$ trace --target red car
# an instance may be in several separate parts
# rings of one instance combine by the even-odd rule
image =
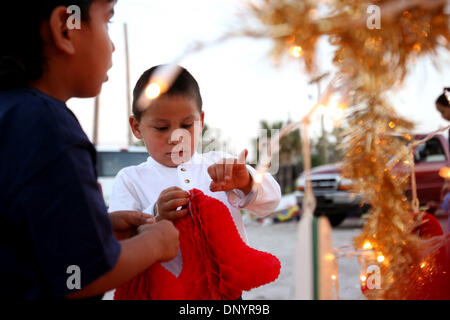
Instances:
[[[341,177],[340,163],[313,168],[311,172],[311,178],[313,187],[317,202],[315,215],[326,215],[333,226],[337,226],[348,216],[359,216],[368,210],[369,205],[362,203],[361,196],[357,194],[353,194],[349,191],[352,185],[352,181]],[[439,203],[441,200],[441,195],[444,179],[439,175],[439,171],[444,167],[449,166],[450,162],[449,143],[445,137],[441,135],[437,135],[426,143],[417,147],[414,154],[417,190],[419,199],[421,206],[432,202]],[[297,197],[297,201],[301,207],[303,200],[303,193],[305,185],[305,179],[303,174],[297,179],[297,186],[300,193]],[[424,138],[428,135],[420,134],[415,136],[416,141]],[[405,192],[409,198],[411,194],[411,187]],[[409,170],[405,166],[404,170]]]

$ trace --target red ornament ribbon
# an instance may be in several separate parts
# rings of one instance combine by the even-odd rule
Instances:
[[[190,193],[190,214],[173,222],[180,233],[180,247],[183,264],[181,273],[177,277],[160,264],[156,263],[127,283],[115,290],[114,300],[130,300],[134,299],[155,300],[233,300],[239,298],[243,292],[271,282],[278,278],[281,267],[280,261],[271,254],[250,248],[241,238],[228,209],[224,204],[216,199],[205,195],[197,189],[192,189]]]

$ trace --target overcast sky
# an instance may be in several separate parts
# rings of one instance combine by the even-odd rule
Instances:
[[[266,120],[270,122],[300,119],[313,105],[317,96],[317,87],[308,85],[308,79],[301,66],[295,59],[288,59],[278,67],[273,66],[268,54],[272,43],[268,40],[257,40],[245,38],[228,41],[187,57],[181,61],[181,65],[188,69],[199,82],[204,101],[205,121],[209,126],[220,130],[222,140],[228,141],[233,152],[237,153],[244,148],[249,148],[251,158],[253,152],[251,141],[257,134],[260,120]],[[132,88],[142,73],[153,65],[170,62],[184,52],[186,48],[194,42],[215,39],[239,24],[239,13],[243,13],[245,0],[120,0],[116,7],[116,15],[110,28],[110,34],[116,48],[113,59],[114,66],[109,73],[109,80],[104,86],[101,94],[99,146],[127,146],[128,115],[126,107],[126,85],[123,22],[128,23]],[[398,112],[417,123],[416,131],[427,132],[448,124],[434,108],[434,102],[444,86],[450,86],[450,56],[446,52],[441,55],[439,69],[435,68],[429,60],[421,61],[411,66],[413,71],[402,89],[393,93],[393,101]],[[88,136],[92,138],[94,104],[93,99],[72,99],[67,104],[76,114]],[[331,68],[332,49],[324,38],[319,45],[320,68],[325,71]],[[314,126],[313,134],[319,132],[319,126]]]

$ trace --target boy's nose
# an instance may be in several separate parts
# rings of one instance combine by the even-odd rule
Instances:
[[[170,144],[176,145],[177,144],[181,143],[183,140],[183,136],[178,136],[178,138],[171,136],[170,135],[168,142]]]

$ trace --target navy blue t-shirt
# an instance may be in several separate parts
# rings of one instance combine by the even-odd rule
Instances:
[[[75,116],[64,103],[32,88],[0,92],[0,295],[9,298],[32,299],[60,298],[75,292],[68,283],[69,277],[79,274],[73,270],[79,268],[82,288],[109,271],[114,267],[119,257],[121,248],[119,243],[114,237],[107,210],[97,183],[95,168],[96,155],[94,146],[90,143]],[[76,279],[71,277],[69,284],[76,284]]]

